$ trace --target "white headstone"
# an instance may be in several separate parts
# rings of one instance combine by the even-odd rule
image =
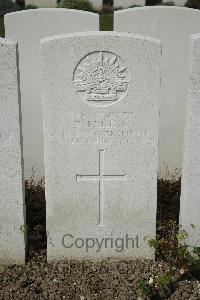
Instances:
[[[57,0],[25,0],[25,4],[28,5],[34,5],[38,7],[39,8],[56,8],[57,4]]]
[[[122,7],[127,8],[133,5],[140,6],[144,6],[145,4],[145,0],[122,0],[124,1],[118,0],[114,0],[114,7]]]
[[[185,101],[187,97],[187,64],[189,37],[192,33],[198,32],[200,27],[200,11],[186,8],[174,7],[148,7],[123,10],[115,13],[115,30],[122,31],[126,31],[149,36],[155,37],[161,40],[162,46],[161,83],[160,125],[159,144],[159,169],[163,169],[164,163],[168,165],[169,170],[172,171],[177,168],[182,168],[182,153],[183,143],[184,115]]]
[[[196,245],[200,246],[200,176],[200,34],[192,36],[190,52],[190,78],[189,76],[190,83],[188,96],[188,100],[186,108],[186,122],[184,138],[184,148],[183,162],[182,183],[180,209],[180,223],[191,235],[189,239],[191,245]],[[195,225],[196,229],[192,231],[191,224]]]
[[[37,9],[26,11],[13,13],[5,15],[5,25],[6,37],[17,40],[19,45],[19,57],[20,77],[21,87],[22,109],[24,158],[25,168],[25,177],[27,178],[31,176],[33,167],[36,172],[36,176],[40,177],[44,176],[43,136],[43,119],[42,115],[41,86],[40,46],[40,39],[44,37],[62,33],[75,32],[77,31],[98,30],[99,26],[99,16],[96,14],[74,10],[60,9]]]
[[[173,1],[175,5],[180,6],[184,6],[186,4],[187,0],[173,0],[172,3]],[[164,1],[162,2],[169,2],[166,0]]]
[[[103,5],[103,0],[89,0],[93,6],[94,8],[94,9],[98,10],[102,9]]]
[[[19,119],[20,113],[19,109],[20,103],[20,95],[18,83],[19,78],[18,73],[17,48],[17,44],[14,42],[0,38],[0,121],[0,264],[23,264],[25,261],[25,250],[24,227],[24,198],[23,187],[22,164],[21,139],[20,121]]]
[[[90,257],[127,256],[153,258],[154,252],[143,239],[146,234],[155,237],[156,207],[156,202],[158,130],[158,107],[160,76],[160,63],[161,47],[159,41],[124,33],[92,33],[71,34],[44,39],[42,43],[43,75],[44,86],[43,97],[45,152],[45,166],[47,213],[48,247],[48,260],[60,259],[65,257],[78,258]],[[103,243],[99,250],[97,241]]]

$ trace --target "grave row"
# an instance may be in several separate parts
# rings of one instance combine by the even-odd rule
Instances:
[[[21,263],[25,262],[26,242],[24,193],[23,180],[23,155],[27,170],[33,162],[38,169],[45,164],[45,178],[48,242],[47,248],[48,260],[71,258],[98,258],[114,256],[121,257],[154,258],[154,252],[143,239],[147,235],[155,238],[156,222],[158,157],[162,155],[163,148],[169,156],[175,151],[180,161],[182,160],[182,143],[178,137],[185,127],[181,205],[180,214],[181,224],[187,229],[190,223],[196,224],[196,229],[191,237],[190,244],[199,243],[199,200],[200,192],[199,183],[200,177],[198,152],[200,148],[199,137],[200,54],[200,36],[194,34],[189,48],[189,36],[196,31],[200,22],[200,13],[192,10],[173,8],[141,8],[117,12],[115,18],[115,28],[119,31],[129,31],[148,36],[114,32],[98,32],[98,18],[95,14],[59,9],[45,9],[9,14],[5,17],[6,37],[18,41],[14,42],[7,39],[0,39],[0,153],[0,180],[1,184],[0,197],[1,214],[0,223],[0,263]],[[183,116],[184,103],[187,98],[186,123]],[[67,33],[83,30],[96,30],[92,32],[78,33]],[[188,56],[188,48],[190,68],[187,72]],[[187,80],[189,76],[189,93]]]
[[[130,32],[158,38],[162,43],[161,79],[162,77],[161,93],[159,135],[159,172],[163,173],[166,165],[170,172],[182,168],[182,160],[184,117],[185,102],[187,97],[187,61],[189,37],[191,34],[198,33],[200,26],[200,13],[198,10],[176,7],[142,7],[115,12],[114,19],[114,30],[122,32]],[[21,91],[22,113],[23,122],[22,126],[23,136],[24,162],[25,179],[31,178],[33,168],[38,179],[44,176],[44,160],[43,131],[41,74],[40,51],[40,40],[45,37],[60,34],[89,31],[99,31],[99,15],[92,13],[75,10],[59,9],[38,9],[8,14],[5,17],[5,33],[7,38],[18,42],[19,52],[20,82]]]

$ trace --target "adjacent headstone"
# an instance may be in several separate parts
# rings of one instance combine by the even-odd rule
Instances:
[[[101,10],[103,6],[103,0],[89,0],[91,3],[94,9],[99,10]]]
[[[180,222],[186,230],[186,231],[190,233],[189,240],[190,244],[193,245],[200,246],[200,176],[200,35],[192,35],[192,39],[190,51],[190,83],[186,114],[186,123],[184,139],[184,147],[183,166],[180,211]],[[191,224],[195,225],[195,230],[192,229]]]
[[[172,3],[173,1],[175,5],[180,6],[184,6],[186,4],[187,0],[173,0]],[[165,3],[166,2],[169,2],[165,0],[166,1],[162,1]]]
[[[19,119],[20,113],[19,109],[20,105],[20,99],[17,55],[17,44],[14,42],[0,38],[0,121],[0,264],[23,264],[25,260],[24,213],[24,196],[23,189],[22,162],[20,121]]]
[[[160,63],[161,47],[159,41],[124,33],[102,33],[95,32],[89,33],[71,34],[44,39],[41,46],[43,65],[43,96],[45,155],[45,168],[47,211],[48,253],[48,260],[61,259],[66,257],[72,258],[123,256],[154,258],[154,252],[143,239],[147,235],[155,238],[156,216],[156,203],[158,131],[158,107],[160,76]]]
[[[165,7],[152,7],[136,8],[127,10],[123,10],[115,13],[115,30],[122,31],[126,31],[155,37],[161,40],[162,46],[161,83],[160,123],[159,148],[159,169],[162,170],[165,162],[168,167],[169,171],[173,171],[177,168],[182,168],[182,157],[185,101],[187,97],[187,69],[189,36],[193,33],[198,33],[200,26],[200,11],[186,8],[174,7]]]
[[[12,13],[5,16],[5,25],[6,37],[17,40],[19,45],[19,62],[21,87],[22,109],[24,158],[25,166],[25,177],[28,178],[32,175],[32,167],[34,169],[38,178],[44,176],[43,136],[43,119],[42,115],[41,86],[40,45],[40,39],[47,36],[64,33],[80,31],[94,30],[98,30],[99,26],[99,18],[97,14],[75,10],[59,9],[36,9],[32,10]]]
[[[34,5],[38,7],[39,8],[56,8],[57,6],[57,0],[25,0],[25,4],[28,5]]]
[[[124,1],[118,0],[114,0],[114,7],[122,7],[127,8],[135,5],[136,6],[144,6],[145,4],[145,0],[122,0]]]

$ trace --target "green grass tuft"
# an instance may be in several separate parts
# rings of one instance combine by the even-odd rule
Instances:
[[[0,37],[3,37],[4,39],[5,35],[4,22],[4,17],[2,16],[0,16]]]
[[[111,14],[103,14],[101,15],[100,16],[100,30],[103,31],[113,31],[113,15]]]

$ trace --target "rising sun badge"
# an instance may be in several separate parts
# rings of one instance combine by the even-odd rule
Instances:
[[[73,80],[75,89],[78,92],[82,92],[86,94],[86,101],[92,104],[102,106],[112,104],[121,99],[127,90],[129,83],[129,74],[126,66],[122,59],[117,55],[110,52],[104,52],[95,52],[91,53],[80,60],[76,67],[74,72],[74,76]]]

